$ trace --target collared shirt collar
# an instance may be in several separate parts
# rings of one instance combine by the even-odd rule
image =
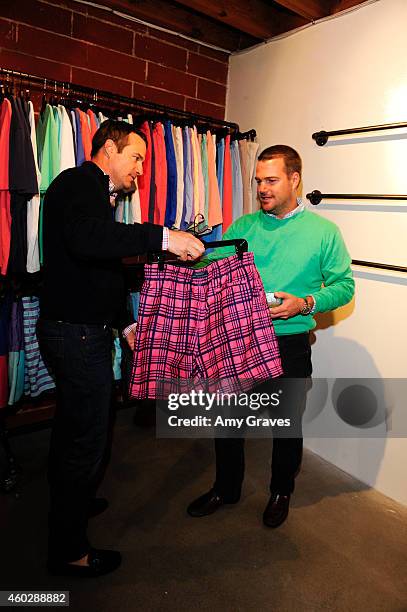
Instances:
[[[273,218],[281,220],[290,218],[298,214],[304,210],[305,209],[305,205],[302,200],[302,198],[297,198],[297,207],[288,213],[283,217],[281,219],[271,212],[266,212],[264,213]]]
[[[116,198],[117,194],[117,191],[115,186],[110,177],[109,175],[109,194],[111,197],[115,196]]]

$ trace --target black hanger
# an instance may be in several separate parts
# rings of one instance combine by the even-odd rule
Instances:
[[[46,93],[47,79],[44,79],[43,93],[41,105],[40,114],[43,115],[45,111],[47,103],[46,97]]]
[[[248,248],[248,242],[244,239],[232,239],[230,240],[207,242],[202,241],[206,248],[211,248],[231,246],[235,246],[235,251],[240,261],[243,259],[243,253],[247,252]],[[148,256],[148,263],[158,263],[158,267],[160,271],[163,271],[165,263],[169,263],[183,267],[190,267],[194,262],[189,263],[179,262],[179,260],[171,259],[171,255],[166,252],[159,252],[157,253],[150,253]]]
[[[241,261],[243,257],[243,253],[247,252],[248,248],[248,242],[244,239],[232,239],[230,240],[224,240],[208,242],[204,242],[206,248],[211,248],[231,246],[235,246],[235,251]]]

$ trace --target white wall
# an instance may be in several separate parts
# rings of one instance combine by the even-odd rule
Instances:
[[[312,132],[403,121],[407,122],[407,0],[380,0],[331,20],[322,22],[284,38],[233,56],[230,62],[227,120],[239,123],[242,130],[256,128],[261,149],[272,144],[289,144],[300,152],[304,163],[303,195],[315,189],[328,193],[407,194],[407,130],[336,139],[323,147],[318,147],[311,138]],[[407,275],[354,267],[357,297],[353,303],[321,319],[314,346],[314,376],[331,377],[407,378]],[[407,202],[377,203],[363,200],[358,202],[324,202],[314,210],[339,224],[352,258],[407,266]],[[394,499],[407,504],[407,480],[405,474],[407,459],[406,439],[385,435],[377,438],[361,439],[307,439],[306,444],[310,449]],[[407,400],[405,396],[393,398],[393,410],[407,412]]]

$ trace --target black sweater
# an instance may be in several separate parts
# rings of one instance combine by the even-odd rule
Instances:
[[[123,317],[125,298],[124,282],[121,258],[151,251],[160,251],[162,244],[162,227],[154,224],[143,224],[125,225],[114,221],[109,194],[109,178],[94,162],[85,162],[81,167],[65,170],[54,180],[45,194],[43,213],[44,284],[41,297],[41,318],[76,323],[99,324],[119,324],[125,322]]]

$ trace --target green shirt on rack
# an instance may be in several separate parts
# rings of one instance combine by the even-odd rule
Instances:
[[[39,243],[40,263],[43,264],[43,207],[42,202],[44,194],[55,177],[59,174],[60,166],[60,156],[58,136],[58,125],[55,119],[53,108],[47,103],[44,113],[40,114],[37,126],[37,137],[38,159],[41,175],[41,182],[40,189],[41,199],[39,221]]]

